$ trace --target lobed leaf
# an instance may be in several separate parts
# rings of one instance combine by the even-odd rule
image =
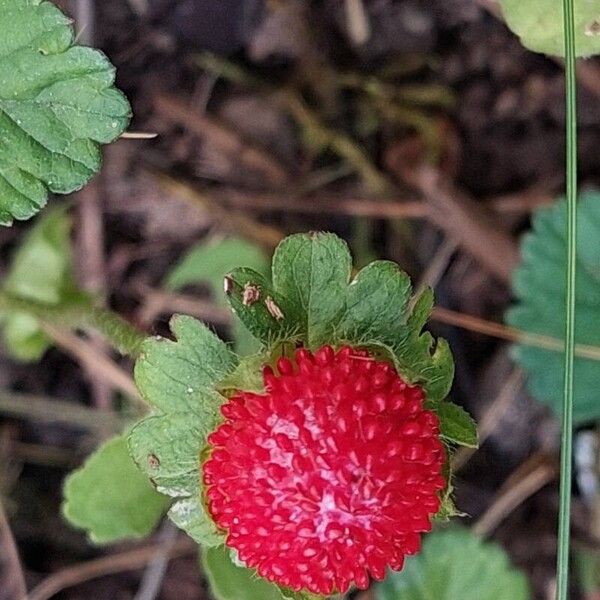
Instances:
[[[125,96],[114,87],[115,70],[106,57],[96,50],[74,45],[74,35],[70,20],[50,3],[40,0],[0,0],[0,225],[11,225],[14,219],[22,220],[30,218],[46,203],[48,192],[66,194],[81,188],[99,170],[101,159],[99,145],[114,141],[127,127],[130,117],[130,108]]]
[[[402,572],[390,573],[386,579],[376,587],[376,600],[529,600],[531,596],[528,583],[524,575],[512,566],[504,550],[495,544],[484,541],[464,528],[451,528],[433,532],[425,537],[422,550],[417,556],[408,557]]]
[[[217,381],[224,377],[234,366],[235,358],[225,343],[200,322],[190,317],[177,315],[172,318],[170,326],[177,341],[168,340],[164,338],[150,338],[143,344],[140,356],[136,363],[134,372],[136,383],[143,397],[149,404],[163,412],[182,412],[188,409],[201,414],[213,411],[215,399],[211,395]]]
[[[566,250],[566,202],[561,200],[553,206],[538,210],[534,218],[532,231],[524,236],[521,247],[522,262],[514,274],[512,287],[517,301],[507,314],[507,323],[528,332],[547,335],[562,339],[564,335],[564,325]],[[576,299],[576,343],[600,348],[600,243],[600,192],[586,192],[580,198],[578,214],[578,232]],[[541,401],[549,404],[558,415],[561,411],[563,387],[563,353],[520,344],[515,347],[515,358],[528,374],[528,385],[533,395]],[[578,424],[600,419],[600,405],[597,398],[597,391],[600,384],[600,370],[598,361],[586,358],[575,357],[574,420]]]
[[[453,379],[454,367],[449,345],[442,339],[436,343],[431,335],[423,330],[433,306],[433,293],[429,289],[414,301],[414,307],[410,309],[412,288],[408,276],[390,261],[377,261],[366,267],[351,282],[351,256],[345,243],[333,234],[311,233],[290,236],[281,243],[273,257],[273,285],[257,273],[247,269],[235,269],[227,280],[227,291],[231,307],[252,333],[267,346],[283,341],[300,342],[313,349],[325,344],[337,345],[347,343],[377,349],[393,360],[397,369],[410,383],[422,385],[430,401],[439,401],[448,394]],[[280,310],[276,315],[267,305],[266,299],[273,299]]]
[[[410,305],[412,289],[409,277],[394,263],[386,261],[377,261],[362,269],[349,286],[346,313],[340,325],[340,336],[351,343],[378,346],[386,350],[391,356],[399,373],[410,383],[422,385],[431,401],[442,400],[448,393],[454,376],[454,365],[450,349],[446,341],[441,339],[436,343],[430,333],[423,331],[433,307],[433,292],[429,289],[416,299],[411,312]]]
[[[218,382],[235,367],[235,357],[225,344],[204,325],[191,317],[175,316],[170,323],[176,341],[159,338],[150,339],[145,342],[135,367],[136,382],[143,397],[157,410],[157,414],[147,417],[135,426],[129,435],[129,449],[136,463],[160,492],[176,499],[168,514],[172,521],[200,543],[214,545],[222,541],[205,508],[201,483],[201,453],[206,445],[207,436],[215,427],[220,417],[219,409],[224,399],[216,390]]]
[[[129,538],[139,538],[150,534],[161,519],[168,506],[168,499],[155,491],[146,478],[136,467],[128,453],[126,437],[117,436],[104,444],[89,458],[81,468],[70,474],[65,483],[63,510],[65,517],[75,526],[86,530],[92,542],[100,544],[114,542]]]

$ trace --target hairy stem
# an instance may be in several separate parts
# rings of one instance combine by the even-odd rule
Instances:
[[[5,292],[0,292],[0,312],[21,312],[29,314],[39,319],[42,323],[46,323],[51,326],[61,326],[73,329],[91,329],[97,331],[121,353],[135,357],[140,353],[142,343],[146,337],[145,333],[137,329],[118,315],[108,309],[94,306],[87,302],[81,302],[58,305],[53,306],[14,296]]]

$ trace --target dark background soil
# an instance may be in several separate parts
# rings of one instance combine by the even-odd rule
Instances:
[[[475,0],[366,0],[371,30],[369,40],[359,46],[350,39],[343,0],[312,2],[241,0],[106,0],[96,2],[89,32],[118,68],[118,84],[130,98],[135,116],[130,130],[158,133],[153,140],[121,140],[106,150],[104,170],[91,189],[74,198],[79,220],[86,197],[96,207],[92,221],[104,232],[98,260],[85,253],[86,229],[76,224],[79,270],[94,274],[110,306],[152,333],[166,333],[166,323],[182,298],[155,298],[163,277],[190,244],[227,232],[251,238],[269,251],[281,233],[311,229],[333,230],[348,239],[360,263],[374,256],[395,259],[419,282],[452,235],[432,219],[392,219],[376,213],[359,219],[347,200],[395,203],[422,198],[401,161],[416,136],[410,119],[391,123],[373,116],[373,107],[337,84],[339,73],[379,77],[383,68],[394,68],[401,74],[393,80],[401,98],[405,86],[426,85],[443,89],[444,105],[420,107],[433,134],[432,153],[453,190],[482,206],[491,198],[508,194],[523,200],[531,189],[541,189],[551,198],[563,185],[564,139],[563,68],[555,61],[526,51],[496,16]],[[86,456],[98,441],[89,432],[28,419],[0,417],[0,488],[30,586],[70,565],[134,547],[131,543],[104,549],[94,548],[60,516],[62,478]],[[558,426],[548,412],[527,395],[521,384],[485,444],[456,476],[457,502],[467,523],[476,522],[494,502],[507,479],[519,466],[556,465]],[[556,548],[557,484],[553,482],[521,503],[491,533],[530,576],[538,599],[550,597]],[[452,398],[480,418],[514,372],[507,343],[434,321],[431,331],[450,340],[458,367]],[[512,298],[507,280],[485,266],[486,248],[460,248],[447,259],[434,281],[438,305],[499,322]],[[22,365],[0,356],[0,389],[81,403],[101,412],[106,389],[62,350],[52,349],[38,365]],[[290,89],[310,106],[329,129],[349,135],[394,187],[391,194],[372,189],[335,151],[305,141],[312,136],[283,108],[278,95]],[[600,113],[598,64],[590,60],[591,81],[580,90],[581,178],[588,185],[600,179]],[[169,563],[159,597],[163,600],[208,598],[196,558],[190,553]],[[140,585],[141,570],[102,577],[61,592],[59,598],[132,599]],[[249,85],[232,82],[199,66],[198,55],[208,50],[260,81]],[[529,224],[529,209],[495,218],[494,224],[514,244]],[[28,224],[0,231],[0,245],[5,267]],[[588,542],[589,515],[575,497],[574,532],[576,543]],[[251,169],[242,157],[248,146],[257,150],[267,168]],[[198,312],[210,300],[204,289],[189,289],[184,298],[198,301]],[[173,181],[187,185],[197,196],[179,193]],[[77,2],[60,3],[72,15]],[[458,221],[459,239],[470,223]],[[290,202],[305,205],[305,211],[290,210]],[[207,116],[223,129],[207,127]],[[233,150],[224,131],[236,139]]]

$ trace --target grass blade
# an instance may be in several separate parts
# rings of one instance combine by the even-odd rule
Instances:
[[[573,409],[575,329],[575,308],[577,199],[577,105],[574,14],[574,0],[563,0],[565,52],[566,110],[566,182],[567,204],[567,269],[566,298],[564,388],[561,448],[560,502],[557,565],[557,581],[556,596],[557,600],[568,600],[571,495],[572,467]]]

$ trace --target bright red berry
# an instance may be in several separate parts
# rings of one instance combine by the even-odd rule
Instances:
[[[203,468],[209,510],[216,524],[226,532],[226,544],[237,551],[240,559],[262,576],[285,587],[326,595],[346,591],[352,583],[364,590],[370,578],[383,579],[386,567],[401,570],[405,556],[419,552],[421,533],[431,530],[431,516],[440,509],[439,493],[446,485],[441,473],[445,457],[436,414],[424,409],[422,388],[408,386],[388,363],[375,360],[366,352],[345,347],[336,352],[326,345],[313,354],[305,349],[297,350],[294,363],[282,357],[277,364],[278,375],[269,367],[264,368],[265,395],[240,391],[221,408],[226,421],[209,436],[210,456]]]

